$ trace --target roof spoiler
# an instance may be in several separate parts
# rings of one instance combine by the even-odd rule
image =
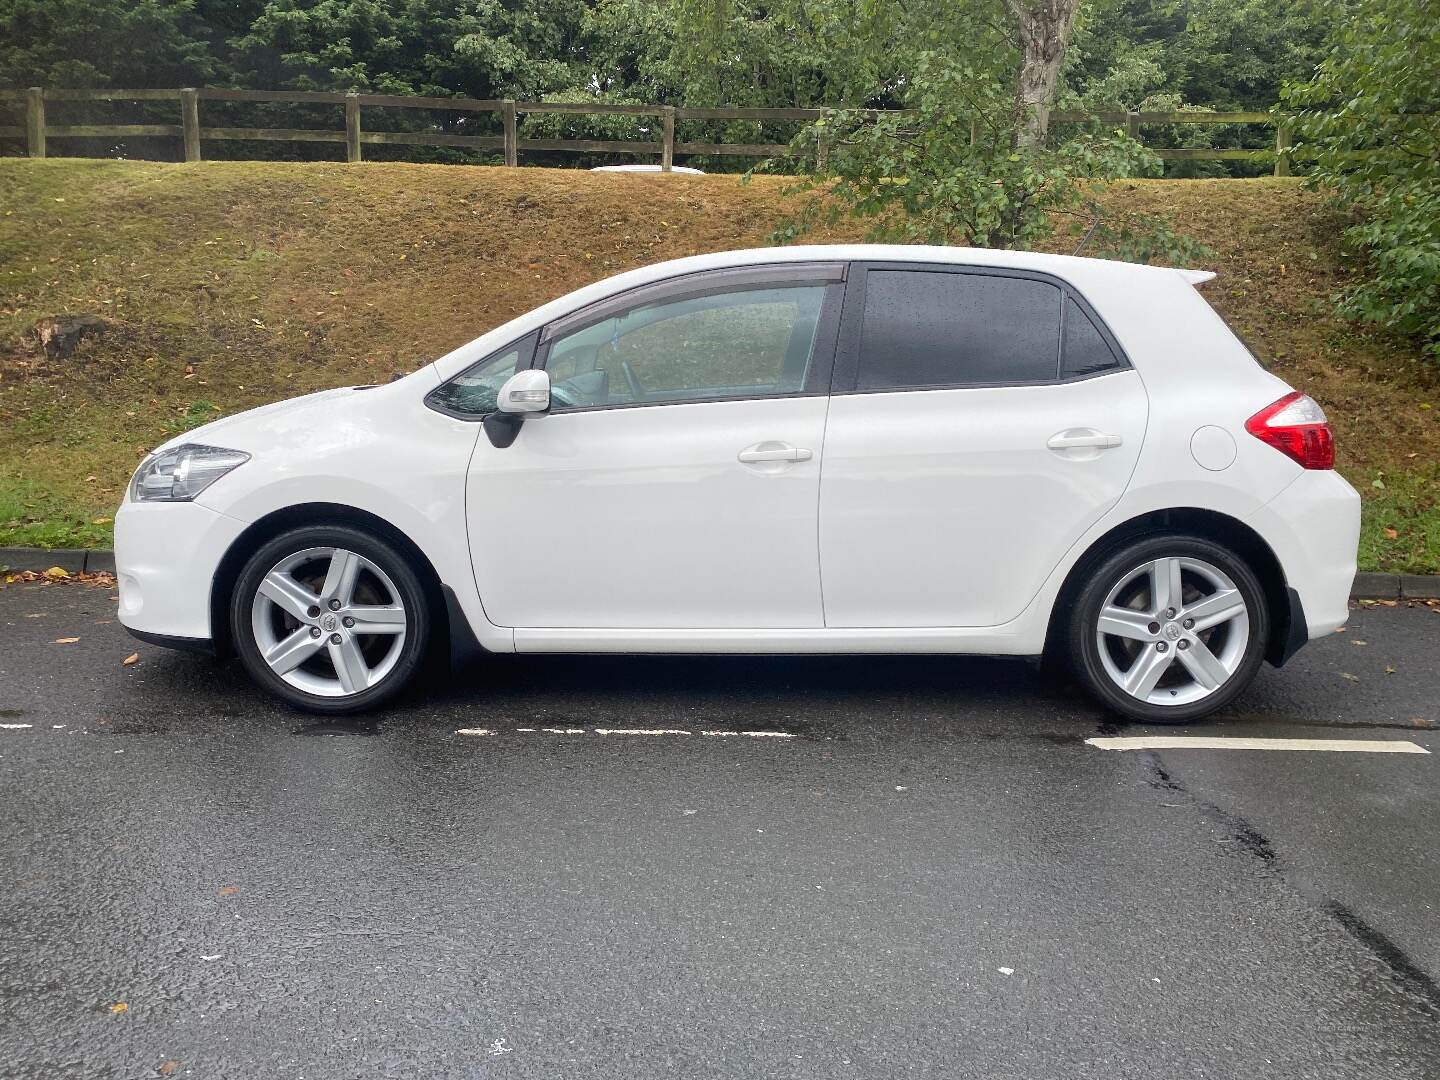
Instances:
[[[1199,285],[1216,277],[1216,273],[1212,271],[1185,269],[1177,269],[1177,273],[1181,275],[1186,281],[1192,285]]]

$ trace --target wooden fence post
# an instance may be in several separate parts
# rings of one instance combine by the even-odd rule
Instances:
[[[1140,135],[1138,114],[1133,111],[1127,111],[1126,116],[1126,132],[1129,137],[1139,142]]]
[[[1291,122],[1287,119],[1282,119],[1276,124],[1274,176],[1283,177],[1291,175],[1291,163],[1287,152],[1292,144],[1292,129]]]
[[[518,148],[516,106],[514,99],[507,98],[502,101],[502,110],[504,129],[504,148],[505,166],[514,167],[518,165]]]
[[[970,122],[970,127],[969,144],[972,148],[976,146],[979,140],[979,118],[972,118]]]
[[[346,96],[344,104],[344,111],[346,134],[346,160],[350,163],[362,162],[359,93],[351,90]]]
[[[673,164],[675,137],[675,122],[676,110],[674,106],[662,106],[662,117],[663,135],[661,159],[661,168],[663,172],[672,172]]]
[[[198,92],[192,88],[180,89],[183,150],[183,159],[187,164],[201,161],[200,132],[198,113]]]
[[[46,152],[45,117],[43,87],[30,87],[27,94],[26,127],[28,156],[34,158],[45,158]]]

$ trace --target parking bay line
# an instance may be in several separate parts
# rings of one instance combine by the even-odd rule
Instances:
[[[1098,749],[1121,751],[1151,749],[1273,750],[1296,751],[1429,754],[1428,750],[1411,741],[1400,740],[1314,739],[1190,736],[1143,736],[1139,737],[1097,737],[1085,739],[1085,743]]]

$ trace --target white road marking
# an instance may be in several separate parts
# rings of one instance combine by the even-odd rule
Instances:
[[[699,733],[703,736],[713,736],[720,737],[743,736],[755,738],[782,738],[786,739],[799,737],[795,734],[777,731],[741,731],[719,730],[704,730]]]
[[[1087,744],[1103,750],[1178,749],[1263,750],[1382,753],[1429,754],[1428,750],[1410,741],[1398,740],[1322,739],[1261,738],[1247,737],[1149,736],[1145,737],[1101,737],[1085,739]]]
[[[462,736],[488,736],[496,733],[489,729],[479,728],[464,728],[456,730],[455,734]]]
[[[28,729],[33,726],[29,724],[23,724],[5,723],[0,725],[0,729],[9,730],[15,730]]]

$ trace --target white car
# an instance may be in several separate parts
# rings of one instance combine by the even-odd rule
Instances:
[[[849,245],[736,251],[684,259],[627,272],[548,303],[389,385],[335,389],[218,420],[162,446],[143,462],[115,519],[121,623],[146,641],[237,654],[257,682],[300,708],[331,714],[372,707],[413,678],[431,648],[452,653],[903,653],[1069,655],[1083,683],[1113,712],[1150,723],[1192,721],[1232,701],[1266,660],[1276,664],[1345,621],[1358,541],[1359,496],[1333,469],[1333,438],[1321,408],[1263,369],[1194,287],[1210,273],[1029,253],[937,247]]]

